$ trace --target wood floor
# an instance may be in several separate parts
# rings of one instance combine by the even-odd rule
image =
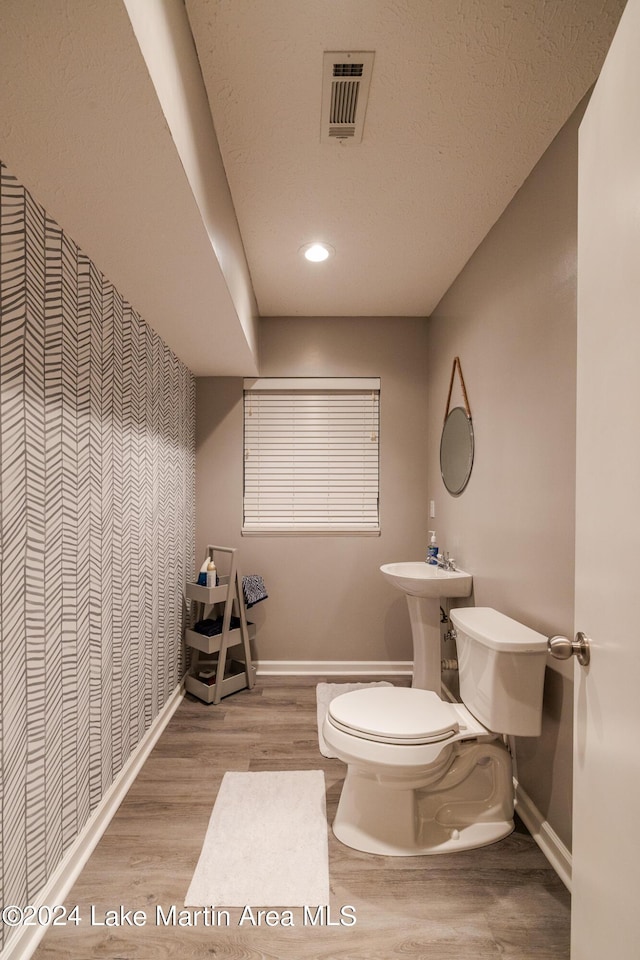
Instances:
[[[345,770],[342,762],[322,758],[317,747],[315,683],[324,678],[259,678],[255,690],[240,692],[211,707],[187,696],[167,727],[70,894],[66,905],[78,904],[82,924],[49,929],[35,954],[36,960],[162,960],[166,958],[225,958],[229,960],[303,960],[395,960],[562,960],[569,957],[569,894],[521,823],[509,838],[480,850],[428,857],[377,857],[345,848],[329,833],[332,926],[303,926],[302,908],[292,909],[295,926],[239,925],[241,909],[231,908],[229,926],[157,926],[155,907],[184,909],[184,897],[197,861],[215,797],[225,771],[322,769],[325,773],[329,822],[333,819]],[[145,926],[104,927],[90,924],[90,904],[95,904],[94,919],[104,921],[107,910],[144,910],[149,919]],[[354,905],[358,922],[348,927],[339,924],[341,906]]]

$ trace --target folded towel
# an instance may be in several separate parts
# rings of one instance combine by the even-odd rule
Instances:
[[[263,600],[268,598],[264,582],[262,577],[257,575],[247,575],[242,578],[245,603],[248,608]]]
[[[197,622],[193,627],[194,631],[209,637],[221,634],[222,632],[223,620],[222,616],[217,618],[207,618]],[[239,629],[241,625],[241,620],[233,615],[230,619],[230,630]]]

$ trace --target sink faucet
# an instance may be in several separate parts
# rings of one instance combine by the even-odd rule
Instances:
[[[448,553],[444,555],[440,553],[437,557],[437,564],[438,568],[446,571],[455,572],[457,568],[456,568],[454,559],[450,557]]]

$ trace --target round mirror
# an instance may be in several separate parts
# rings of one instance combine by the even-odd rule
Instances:
[[[447,415],[442,433],[440,448],[440,462],[442,478],[446,488],[452,495],[456,496],[462,493],[468,482],[472,470],[474,453],[474,438],[471,418],[467,414],[463,407],[455,407]]]

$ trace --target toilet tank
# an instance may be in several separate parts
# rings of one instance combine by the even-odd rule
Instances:
[[[541,730],[542,698],[548,638],[489,607],[451,609],[450,617],[455,627],[459,670],[460,695],[463,702],[473,715],[490,730],[497,733],[525,736],[538,736]]]

